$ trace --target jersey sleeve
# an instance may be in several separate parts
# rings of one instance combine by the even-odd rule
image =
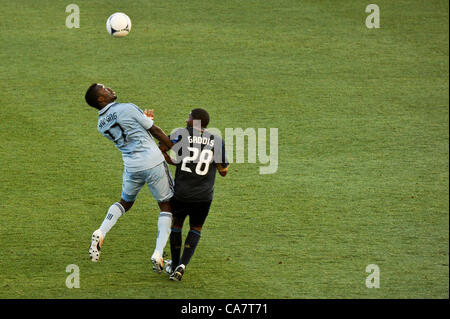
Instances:
[[[175,144],[179,142],[181,140],[181,136],[177,136],[175,139],[175,137],[173,138],[170,136],[167,137],[171,140],[171,142]]]
[[[188,135],[188,133],[185,128],[180,128],[172,132],[170,136],[168,136],[172,143],[176,144],[181,141],[182,137]]]
[[[153,120],[146,116],[142,110],[137,106],[133,104],[130,103],[130,107],[127,110],[128,115],[132,118],[136,120],[143,128],[147,130],[151,128],[153,126],[154,122]]]

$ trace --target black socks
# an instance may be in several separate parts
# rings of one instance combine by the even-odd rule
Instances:
[[[189,262],[191,258],[194,253],[201,236],[200,232],[194,230],[190,230],[186,238],[182,258],[181,256],[180,264],[184,264],[186,267]]]
[[[197,245],[201,237],[201,233],[194,230],[190,230],[186,238],[183,253],[180,260],[182,240],[182,230],[177,228],[172,228],[172,231],[170,237],[171,250],[172,264],[173,269],[180,264],[184,264],[186,266],[189,262],[195,251]]]

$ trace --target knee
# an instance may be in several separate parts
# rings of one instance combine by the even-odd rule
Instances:
[[[180,229],[180,231],[183,227],[183,223],[184,221],[179,219],[175,217],[172,218],[172,223],[171,227],[173,228]]]
[[[202,225],[190,225],[190,229],[198,232],[201,232],[202,228]]]
[[[166,201],[168,202],[158,202],[159,207],[161,211],[167,212],[171,212],[172,211],[170,201]]]
[[[125,211],[125,212],[129,210],[133,206],[134,202],[133,200],[133,202],[129,202],[125,201],[122,199],[121,198],[120,203],[124,209]]]

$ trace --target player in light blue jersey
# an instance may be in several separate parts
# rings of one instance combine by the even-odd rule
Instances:
[[[124,166],[121,200],[111,205],[101,226],[93,233],[89,253],[92,261],[98,261],[102,244],[107,233],[122,215],[131,208],[141,188],[147,184],[153,196],[157,200],[160,210],[158,221],[158,233],[155,250],[151,258],[154,272],[161,273],[163,266],[163,251],[169,238],[172,219],[170,200],[173,195],[173,181],[164,158],[153,137],[171,149],[173,144],[164,132],[158,126],[154,125],[153,119],[146,116],[140,108],[130,103],[116,103],[117,96],[114,91],[101,84],[93,83],[87,91],[85,97],[87,103],[98,110],[99,114],[98,123],[98,131],[108,139],[112,141],[121,152]]]

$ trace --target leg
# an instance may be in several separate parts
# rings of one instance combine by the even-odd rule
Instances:
[[[108,211],[104,220],[99,228],[103,237],[103,239],[106,235],[116,223],[117,221],[126,211],[125,207],[122,204],[122,200],[119,202],[117,202],[112,205],[111,206]],[[131,205],[133,204],[132,202]]]
[[[109,231],[114,226],[120,216],[121,217],[125,212],[125,209],[120,202],[116,202],[109,208],[106,216],[99,229],[96,230],[92,235],[91,241],[91,245],[89,249],[89,253],[92,261],[96,263],[99,259],[99,257],[104,238]],[[131,207],[133,203],[129,206]]]
[[[122,193],[121,200],[115,203],[109,208],[105,218],[100,227],[100,228],[93,232],[89,253],[92,261],[96,262],[99,258],[101,246],[106,235],[116,223],[121,216],[132,207],[139,191],[145,182],[142,178],[140,172],[128,173],[124,169],[123,178]]]
[[[179,264],[180,257],[181,253],[182,241],[182,229],[185,218],[185,216],[181,215],[179,217],[179,212],[174,210],[174,214],[171,231],[170,238],[170,244],[172,263],[172,269],[175,269]]]
[[[171,275],[170,274],[170,279],[173,280],[181,281],[185,271],[186,266],[189,262],[194,253],[196,247],[201,237],[201,233],[191,228],[186,238],[182,256],[179,262],[177,267],[171,268],[174,269]],[[178,234],[179,238],[180,249],[178,249],[178,255],[175,257],[178,257],[181,249],[181,230]],[[172,230],[172,235],[177,233]]]
[[[120,201],[115,203],[110,207],[104,220],[99,229],[100,229],[101,233],[103,237],[103,239],[106,235],[111,229],[115,224],[120,217],[133,206],[134,202],[135,201],[125,201],[124,199],[120,199]]]
[[[190,230],[186,238],[182,256],[180,260],[179,265],[175,270],[171,278],[172,280],[176,280],[180,281],[184,273],[186,267],[193,255],[201,237],[201,233],[202,227],[205,221],[208,214],[211,202],[199,202],[197,203],[192,203],[190,209],[192,210],[189,215],[190,219]]]
[[[170,202],[158,202],[159,206],[161,210],[158,219],[158,233],[156,243],[155,252],[157,252],[162,259],[164,249],[166,245],[170,235],[170,229],[172,221],[172,216]]]
[[[159,206],[161,212],[170,212],[172,211],[170,201],[165,201],[167,202],[158,202],[158,206]]]
[[[185,242],[182,256],[180,260],[180,264],[187,266],[194,253],[199,241],[201,237],[201,232],[197,230],[196,230],[191,227],[191,228],[185,240]]]
[[[121,204],[125,211],[126,213],[129,209],[130,210],[134,203],[134,201],[129,202],[124,200],[125,199],[122,199],[118,202]]]
[[[124,169],[123,177],[123,181],[121,198],[119,202],[114,203],[110,208],[106,216],[104,221],[100,227],[100,230],[104,238],[107,232],[112,228],[118,219],[120,217],[127,211],[132,207],[136,199],[138,193],[142,187],[145,182],[141,175],[141,172],[134,172],[128,173]]]
[[[157,224],[158,230],[156,241],[155,249],[151,257],[151,261],[153,265],[153,269],[156,273],[160,274],[164,267],[164,261],[163,257],[164,253],[164,249],[166,245],[170,235],[170,228],[172,220],[172,214],[169,209],[169,211],[161,211],[159,215]]]
[[[169,238],[172,219],[172,210],[170,200],[173,195],[173,182],[165,162],[164,162],[149,170],[146,181],[153,196],[157,201],[160,211],[158,219],[158,233],[156,241],[156,246],[151,258],[154,271],[160,274],[163,268],[163,252]]]

